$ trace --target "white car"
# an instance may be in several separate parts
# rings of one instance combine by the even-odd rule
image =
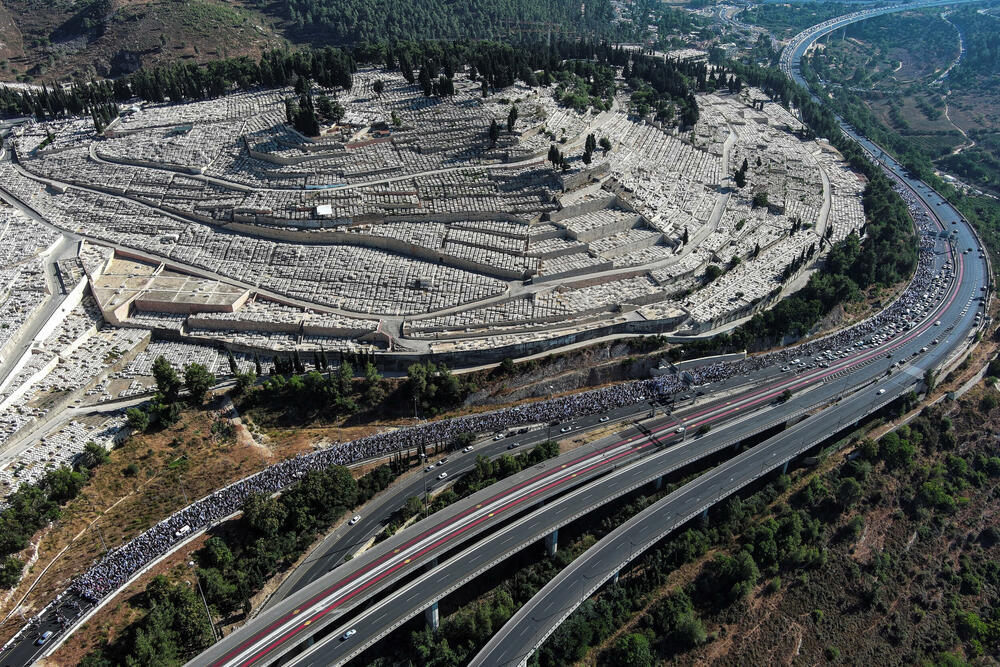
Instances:
[[[685,431],[685,427],[681,426],[677,426],[674,431],[675,433],[680,434],[684,432]]]
[[[357,522],[361,520],[361,516],[360,515],[356,515],[349,521],[349,525],[353,525],[357,523]]]
[[[444,480],[446,477],[447,479],[448,473],[446,472],[441,472],[437,477],[438,480]]]
[[[610,418],[607,416],[602,416],[599,420],[600,423],[604,423],[608,421],[609,421]]]
[[[882,394],[886,393],[886,389],[884,388],[882,388],[877,391],[878,395],[882,395]]]
[[[435,466],[434,465],[430,465],[425,468],[425,472],[429,472],[434,470]]]
[[[465,447],[462,451],[466,453],[473,451],[473,446],[470,445],[470,446]]]
[[[571,427],[569,426],[565,426],[560,429],[561,434],[562,433],[566,433],[570,431],[571,429]]]
[[[346,640],[353,636],[355,633],[356,635],[356,630],[357,629],[353,628],[344,633],[341,637],[341,641]]]

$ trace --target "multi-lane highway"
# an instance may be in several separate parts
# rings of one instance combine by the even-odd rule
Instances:
[[[663,451],[643,436],[633,435],[605,444],[574,459],[563,458],[534,477],[520,477],[502,489],[492,488],[403,534],[358,564],[351,563],[336,570],[274,608],[200,657],[196,664],[266,664],[291,651],[320,628],[329,633],[328,640],[319,642],[298,661],[328,664],[341,663],[423,607],[443,596],[442,582],[463,582],[509,551],[557,528],[589,508],[582,496],[586,491],[595,507],[681,465],[700,458],[766,427],[831,401],[855,387],[876,382],[902,357],[911,360],[889,380],[902,388],[912,386],[936,359],[967,340],[978,302],[971,289],[983,283],[986,270],[981,260],[966,262],[967,254],[948,255],[948,242],[939,239],[935,264],[939,268],[952,261],[954,279],[941,292],[941,305],[929,311],[918,326],[883,343],[860,346],[825,368],[811,369],[792,376],[774,370],[752,388],[683,412],[680,416],[689,433],[703,424],[717,424],[710,434],[680,441],[675,419],[663,419],[654,427],[672,443],[681,444]],[[516,536],[505,541],[495,538],[513,520],[531,522],[518,524]],[[775,403],[786,388],[796,392],[790,401]],[[352,628],[357,632],[347,641],[330,641]],[[365,613],[360,617],[350,613],[365,598]],[[753,419],[754,410],[768,409],[765,419]],[[871,405],[884,395],[872,386]],[[469,544],[471,538],[489,532],[490,538]],[[538,509],[529,509],[546,497],[552,501]],[[384,600],[372,596],[377,592],[384,598],[390,588],[399,589]],[[427,564],[437,564],[428,576],[423,576]],[[946,317],[956,326],[936,323]],[[932,345],[934,353],[920,352]],[[971,235],[961,241],[974,243]],[[565,493],[570,500],[555,498]]]
[[[580,561],[579,567],[589,566],[608,575],[628,559],[621,559],[623,539],[630,542],[629,559],[648,543],[635,535],[659,535],[697,511],[794,456],[834,430],[857,419],[914,387],[927,368],[936,368],[967,344],[975,327],[988,270],[971,229],[927,187],[907,179],[898,165],[888,159],[885,164],[907,182],[945,229],[955,232],[951,241],[937,238],[933,269],[953,276],[931,309],[914,328],[879,343],[860,347],[826,367],[776,379],[774,370],[756,379],[754,388],[679,414],[689,433],[703,423],[717,426],[704,436],[681,438],[675,418],[662,418],[653,425],[666,449],[635,433],[599,445],[485,491],[403,533],[357,565],[350,564],[325,575],[200,657],[196,664],[267,664],[297,648],[319,628],[326,636],[291,660],[294,664],[341,664],[455,587],[501,559],[591,509],[669,471],[744,438],[770,424],[844,398],[830,408],[728,462],[662,501],[668,520],[656,531],[646,524],[655,513],[643,513],[614,534],[615,538]],[[593,588],[579,587],[576,591],[550,592],[528,605],[497,638],[479,660],[482,664],[506,664],[523,660],[526,648],[511,654],[511,647],[533,647]],[[790,401],[774,403],[786,388],[796,392]],[[766,417],[755,419],[754,410],[768,409]],[[567,576],[552,582],[576,581],[580,578]],[[887,375],[903,359],[907,364]],[[339,639],[350,630],[356,631],[346,640]]]
[[[268,603],[269,607],[325,575],[349,555],[358,552],[383,529],[394,512],[403,506],[410,497],[422,497],[475,467],[476,456],[494,458],[503,454],[518,454],[553,436],[566,437],[559,430],[568,425],[575,436],[593,429],[636,419],[650,412],[650,406],[641,404],[616,409],[602,415],[589,415],[559,426],[534,428],[525,433],[516,433],[497,440],[488,440],[476,444],[471,452],[456,452],[445,457],[448,463],[436,465],[432,459],[430,468],[411,475],[378,496],[360,511],[361,520],[354,524],[346,524],[331,533],[302,566],[289,576]],[[443,472],[449,476],[444,481],[436,478]]]
[[[962,231],[954,243],[939,241],[939,245],[952,245],[954,252],[950,253],[958,267],[958,277],[950,294],[922,326],[923,331],[907,344],[899,347],[897,354],[905,356],[916,353],[918,361],[872,386],[844,399],[833,408],[824,410],[713,469],[642,512],[607,536],[565,569],[526,604],[494,636],[472,662],[473,666],[522,664],[573,610],[636,556],[707,507],[774,469],[878,408],[911,390],[924,369],[941,367],[967,340],[975,329],[981,288],[987,279],[985,259],[966,250],[978,245],[968,226],[963,223],[957,226]],[[937,344],[926,345],[928,336],[937,336],[943,326],[949,334]],[[949,207],[941,206],[938,214],[947,221],[954,212]],[[921,197],[927,207],[937,207],[929,193]],[[921,356],[919,349],[929,350]]]
[[[338,567],[346,554],[356,551],[379,531],[388,515],[409,497],[423,495],[425,485],[432,488],[443,470],[452,478],[471,468],[475,454],[498,455],[515,439],[524,447],[545,439],[545,428],[497,442],[482,443],[472,452],[405,482],[366,508],[358,524],[340,529],[275,595],[270,609],[191,664],[266,664],[294,650],[319,628],[330,634],[294,660],[298,664],[340,664],[432,602],[497,561],[586,512],[642,484],[767,428],[828,404],[861,387],[860,391],[754,450],[754,457],[736,457],[704,478],[708,484],[676,498],[668,516],[682,517],[692,503],[703,505],[732,490],[773,463],[793,454],[803,438],[814,440],[834,426],[847,423],[917,383],[925,368],[933,367],[968,340],[978,305],[976,288],[986,281],[987,270],[977,254],[952,254],[953,279],[941,293],[939,307],[927,314],[916,328],[884,341],[842,351],[826,368],[795,366],[792,372],[773,366],[712,387],[712,397],[646,424],[658,437],[653,441],[634,428],[504,481],[451,507]],[[921,183],[911,183],[946,228],[957,230],[956,247],[978,248],[978,243],[957,216]],[[603,567],[619,558],[603,546],[581,562]],[[639,405],[606,414],[610,421],[638,418],[650,408]],[[562,609],[579,597],[579,591],[554,595],[543,610]],[[938,240],[936,267],[943,267],[950,251],[947,241]],[[573,425],[582,428],[603,424],[596,414]],[[905,357],[909,364],[885,379],[886,370]],[[700,438],[691,435],[703,424],[714,428]],[[786,388],[794,392],[790,401],[777,401]],[[349,628],[357,631],[349,640],[336,641]],[[515,625],[510,636],[529,640]],[[728,482],[717,471],[735,469]],[[858,138],[873,154],[879,149]],[[681,423],[687,428],[686,436],[675,431]],[[708,494],[712,483],[719,484],[715,495]],[[756,460],[765,451],[773,460]],[[546,623],[532,621],[540,632]],[[887,158],[889,168],[902,170]],[[799,56],[808,44],[801,42]]]
[[[908,177],[901,165],[847,126],[843,130],[883,164],[938,221],[942,228],[958,231],[950,243],[952,256],[960,269],[953,296],[945,299],[939,317],[931,331],[947,322],[952,334],[929,350],[925,357],[909,371],[881,380],[873,399],[870,392],[858,392],[845,400],[732,459],[672,493],[623,524],[563,570],[507,622],[470,663],[471,667],[523,664],[568,615],[632,559],[704,509],[798,455],[820,441],[910,390],[916,370],[941,367],[959,349],[977,324],[978,304],[990,277],[986,258],[975,251],[980,246],[971,228],[952,207],[924,183]],[[782,59],[787,72],[794,69],[798,83],[805,85],[796,69],[800,58],[814,40],[824,33],[861,18],[835,22],[833,26],[807,31],[808,38],[791,45],[792,57]]]

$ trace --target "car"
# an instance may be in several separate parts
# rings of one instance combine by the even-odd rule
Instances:
[[[425,468],[425,472],[429,472],[434,470],[435,466],[434,465],[430,465]]]
[[[356,635],[356,630],[357,629],[353,628],[348,630],[341,636],[341,641],[346,640],[353,636],[355,633]]]
[[[607,416],[602,416],[599,420],[600,423],[604,423],[608,421],[609,421],[610,418]]]
[[[939,320],[935,322],[935,326],[941,326],[941,321]]]
[[[448,458],[444,458],[439,461],[438,461],[436,465],[439,466],[445,465],[448,461]]]
[[[498,441],[503,439],[505,435],[501,434],[496,434],[493,438],[494,441]]]
[[[791,369],[787,366],[781,368],[781,372],[787,372]]]
[[[35,643],[36,645],[40,646],[45,644],[48,640],[52,636],[53,632],[49,630],[42,633],[38,638]]]
[[[920,352],[925,353],[923,352],[927,352],[928,349],[926,346],[921,348]]]
[[[886,389],[884,388],[882,388],[877,391],[878,395],[882,395],[882,394],[886,393]]]
[[[441,472],[437,477],[438,480],[444,480],[446,477],[447,479],[448,473],[446,472]]]
[[[360,521],[361,520],[361,516],[360,515],[355,515],[349,522],[348,521],[349,525],[354,525]]]
[[[685,427],[681,426],[677,426],[674,430],[674,432],[678,434],[682,434],[685,430]]]
[[[561,434],[562,433],[566,433],[570,431],[572,427],[568,426],[565,426],[560,429]]]
[[[887,353],[886,357],[890,359],[893,358],[893,353],[889,352],[890,353]]]
[[[462,450],[465,454],[466,453],[473,451],[473,446],[471,445],[466,447]]]
[[[936,345],[939,344],[939,339],[935,339],[932,341],[932,345]]]
[[[516,442],[515,442],[508,445],[507,449],[510,450],[514,449],[520,446],[520,443]]]

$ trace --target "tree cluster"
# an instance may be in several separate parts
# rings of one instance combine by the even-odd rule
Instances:
[[[133,603],[145,613],[140,619],[132,623],[109,644],[102,644],[84,656],[80,663],[81,667],[110,667],[114,665],[180,665],[213,643],[213,632],[206,610],[194,587],[180,583],[171,583],[164,575],[157,575],[140,595],[136,596]]]
[[[132,431],[139,433],[144,432],[154,427],[161,428],[174,424],[179,419],[181,410],[180,394],[182,387],[188,391],[188,401],[191,405],[198,406],[202,404],[208,391],[215,383],[215,377],[203,364],[195,363],[185,365],[183,380],[167,360],[161,355],[154,360],[152,371],[157,387],[157,392],[145,408],[136,407],[130,408],[126,411],[127,422]]]
[[[72,467],[62,466],[49,471],[38,482],[23,484],[4,500],[7,506],[0,514],[0,555],[3,559],[0,569],[0,587],[11,588],[19,581],[24,564],[13,555],[27,547],[32,535],[41,528],[60,516],[60,507],[77,496],[90,477],[91,471],[108,460],[108,452],[95,442],[87,442],[83,452],[74,462]]]
[[[198,574],[208,603],[218,613],[227,614],[240,609],[248,610],[250,598],[257,593],[269,577],[280,568],[291,562],[323,531],[348,510],[364,502],[391,482],[395,475],[389,465],[383,465],[356,481],[345,466],[332,466],[324,470],[310,471],[301,480],[284,491],[280,497],[271,497],[263,494],[252,496],[244,503],[242,516],[234,530],[212,538],[194,555],[199,567]]]

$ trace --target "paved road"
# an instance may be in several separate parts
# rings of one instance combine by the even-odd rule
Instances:
[[[356,553],[384,528],[391,515],[411,497],[423,497],[426,491],[431,492],[444,486],[449,480],[439,481],[436,476],[445,471],[452,479],[474,468],[476,457],[480,455],[492,458],[508,453],[516,454],[546,440],[552,435],[563,437],[559,432],[561,427],[541,427],[522,434],[516,434],[497,441],[487,440],[476,444],[472,452],[448,454],[446,465],[435,465],[432,471],[423,471],[410,475],[400,484],[395,484],[360,510],[361,520],[354,525],[346,524],[334,531],[307,561],[300,566],[282,585],[266,604],[268,608],[323,576],[343,561],[347,555]],[[573,432],[586,431],[602,425],[637,418],[650,412],[649,405],[627,406],[607,413],[608,421],[601,422],[602,415],[591,415],[572,422]],[[507,449],[513,442],[520,446],[513,450]]]
[[[646,455],[650,461],[633,468],[640,477],[651,478],[663,473],[660,463],[670,468],[669,460],[649,454],[656,449],[646,438],[632,436],[610,444],[580,462],[559,462],[566,474],[548,471],[535,479],[518,479],[516,488],[487,490],[493,496],[477,496],[444,517],[431,517],[438,525],[423,524],[405,532],[358,566],[342,567],[277,606],[205,653],[194,664],[265,664],[300,643],[304,637],[328,626],[336,628],[330,638],[354,626],[360,639],[353,642],[320,641],[310,652],[311,659],[327,664],[341,663],[364,647],[360,637],[373,641],[421,606],[442,596],[440,578],[425,580],[415,589],[405,588],[418,605],[373,601],[372,596],[417,575],[440,555],[466,545],[470,535],[501,524],[541,498],[571,491],[581,483],[577,476],[596,481],[592,485],[617,484],[608,491],[614,498],[630,487],[608,472]],[[767,408],[767,418],[781,420],[834,397],[855,386],[878,380],[892,362],[884,356],[891,349],[897,355],[909,355],[916,350],[919,358],[891,380],[912,386],[929,364],[919,351],[947,331],[938,351],[965,342],[973,317],[971,286],[982,284],[984,267],[981,262],[968,263],[956,256],[957,277],[940,312],[931,313],[921,326],[875,349],[864,348],[824,369],[816,369],[799,375],[765,378],[761,386],[696,409],[683,420],[690,430],[702,424],[739,420],[737,424],[692,441],[678,450],[688,459],[701,457],[720,447],[720,440],[740,439],[766,426],[761,420],[747,418],[755,408]],[[473,545],[488,555],[476,561],[468,556],[453,564],[447,581],[462,581],[478,571],[477,562],[492,562],[488,552],[503,547],[492,538]],[[566,519],[549,508],[566,506],[557,502],[541,507],[544,530],[549,531]],[[933,324],[937,319],[961,312],[962,331]],[[771,405],[787,386],[799,392],[787,403]],[[361,619],[345,615],[361,603],[365,598],[366,612]],[[948,259],[946,242],[939,239],[939,265]],[[661,432],[671,432],[672,422],[657,425]],[[537,533],[529,533],[529,541],[537,538]],[[607,475],[608,483],[595,470]]]
[[[320,639],[310,650],[290,663],[300,665],[341,664],[452,589],[516,550],[534,542],[557,527],[686,462],[700,458],[764,428],[818,402],[829,400],[858,381],[865,383],[881,378],[892,361],[884,357],[885,350],[866,350],[862,358],[853,360],[854,371],[841,376],[841,367],[815,373],[828,376],[831,381],[812,383],[810,391],[804,391],[787,403],[770,406],[764,417],[751,417],[730,426],[714,429],[708,434],[626,465],[574,490],[511,525],[499,525],[489,538],[471,545],[383,601],[368,605],[362,614],[337,618],[327,639]],[[880,395],[874,385],[864,389],[852,399],[845,399],[834,409],[823,411],[824,419],[809,418],[803,424],[808,430],[797,429],[796,452],[827,436],[838,425],[845,424],[912,387],[922,376],[924,368],[936,365],[951,352],[953,346],[964,342],[973,326],[973,310],[967,307],[983,277],[981,261],[974,262],[981,270],[963,265],[961,282],[956,282],[940,312],[930,317],[962,322],[960,329],[951,330],[948,340],[925,353],[906,369],[878,382],[887,392]],[[928,345],[943,329],[933,323],[938,320],[930,318],[905,341],[893,341],[895,357],[910,355]],[[708,503],[730,492],[717,475],[703,480],[700,487],[686,498]],[[783,448],[778,450],[771,440],[752,451],[768,452],[764,460],[778,465],[786,458],[789,436],[782,438]],[[744,475],[759,475],[774,467],[758,466],[758,458],[744,459],[737,469]],[[251,664],[251,649],[225,664]],[[689,428],[716,420],[714,415],[689,420]],[[349,629],[355,628],[357,640],[338,641],[338,637]],[[758,389],[770,404],[780,389]],[[499,644],[509,649],[523,644],[519,639]],[[292,633],[303,621],[294,621],[283,629]],[[266,648],[266,641],[254,643],[258,651]],[[796,382],[810,385],[809,378],[799,377]],[[509,664],[505,659],[487,664]],[[335,600],[323,600],[326,605],[334,604]]]
[[[860,420],[875,407],[898,397],[911,389],[913,372],[897,374],[878,383],[885,394],[859,393],[726,462],[654,504],[615,530],[566,568],[525,605],[494,636],[469,665],[474,667],[523,664],[565,618],[628,562],[704,509],[806,450],[848,424]],[[969,260],[953,301],[941,316],[942,325],[948,321],[954,324],[953,334],[936,347],[932,347],[923,359],[923,365],[932,368],[942,365],[967,336],[965,332],[973,329],[976,300],[989,276],[985,259],[966,253]],[[955,256],[961,261],[963,249],[979,246],[971,229],[952,208],[924,184],[909,178],[898,164],[888,159],[887,168],[913,191],[944,225],[959,230]],[[846,128],[847,132],[875,155],[879,154],[878,148]],[[810,40],[793,47],[798,53],[793,62],[797,63]]]
[[[926,368],[936,367],[968,341],[979,304],[978,300],[988,275],[985,261],[975,252],[965,255],[964,248],[978,248],[978,240],[953,211],[923,185],[908,181],[947,229],[950,222],[958,233],[952,256],[959,276],[940,306],[908,340],[890,342],[896,355],[918,359],[903,370],[884,379],[885,368],[892,363],[880,355],[878,359],[772,410],[771,414],[795,408],[794,404],[840,393],[853,383],[876,381],[880,389],[868,388],[840,402],[835,409],[829,409],[727,463],[663,501],[672,504],[671,515],[680,521],[738,488],[811,446],[845,423],[850,423],[914,387]],[[392,595],[387,601],[370,606],[361,616],[348,619],[295,660],[293,664],[341,664],[446,593],[450,584],[453,588],[510,551],[533,542],[579,511],[580,493],[599,494],[599,503],[620,494],[617,489],[635,487],[621,478],[626,472],[615,472],[571,493],[568,500],[558,500],[509,527],[498,529],[489,540],[475,544]],[[501,632],[492,644],[498,654],[487,650],[477,664],[510,664],[520,662],[564,617],[563,609],[573,608],[591,593],[578,576],[564,578],[578,589],[564,598],[541,595],[527,610],[520,624],[515,623],[509,632]],[[587,562],[608,575],[623,564],[624,541],[615,542],[580,561],[582,568]],[[692,442],[630,466],[641,477],[660,473],[664,459],[689,457]],[[269,652],[269,632],[232,656],[226,664],[248,664],[263,657],[258,651]],[[706,435],[698,446],[709,449],[743,431],[739,426]],[[649,533],[648,525],[640,525],[633,534],[625,527],[630,546],[626,553],[630,560],[636,547],[644,544],[634,536]],[[279,624],[283,634],[305,632],[294,627],[311,625],[312,617],[307,622],[292,618],[289,624]],[[363,640],[336,641],[337,637],[352,627]],[[937,264],[945,262],[948,242],[938,241],[940,253]],[[939,345],[929,345],[932,339],[942,339],[941,332],[946,332]],[[636,522],[652,515],[651,511],[636,518]]]

